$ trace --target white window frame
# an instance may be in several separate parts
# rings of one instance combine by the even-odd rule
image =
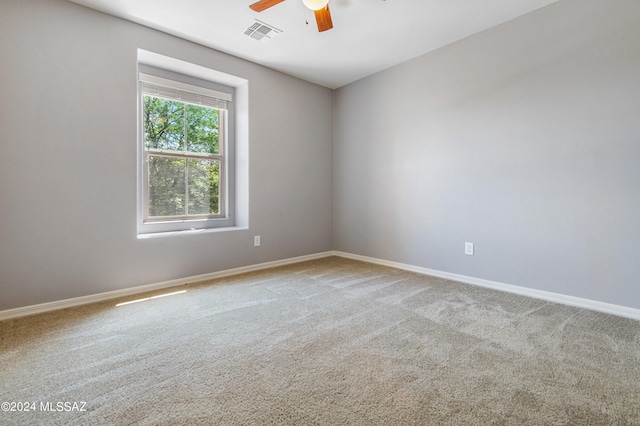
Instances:
[[[234,226],[234,153],[235,149],[234,138],[235,117],[233,104],[234,88],[209,81],[145,65],[139,63],[138,94],[138,166],[138,235],[180,231],[208,229]],[[219,214],[183,216],[149,217],[148,156],[154,155],[161,156],[194,159],[204,158],[220,161]],[[144,139],[144,104],[143,100],[145,95],[155,96],[184,103],[215,108],[220,111],[219,154],[206,154],[187,152],[166,151],[155,149],[147,149]]]

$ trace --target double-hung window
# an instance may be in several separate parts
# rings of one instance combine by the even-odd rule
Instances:
[[[230,148],[229,137],[229,113],[232,94],[140,72],[140,88],[141,178],[140,233],[148,233],[217,227],[232,224],[230,216],[229,185]]]

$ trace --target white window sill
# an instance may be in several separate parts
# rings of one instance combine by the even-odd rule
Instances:
[[[136,235],[138,239],[151,239],[155,238],[176,237],[192,235],[197,234],[204,234],[225,232],[234,231],[241,231],[248,230],[248,227],[234,226],[230,226],[228,227],[210,228],[175,231],[160,232],[140,234]]]

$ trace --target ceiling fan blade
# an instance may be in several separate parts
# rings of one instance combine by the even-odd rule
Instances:
[[[328,3],[324,8],[314,11],[316,19],[319,32],[322,32],[333,28],[331,16]]]
[[[253,10],[257,12],[260,12],[265,10],[280,3],[285,0],[261,0],[257,2],[250,5],[249,7]]]

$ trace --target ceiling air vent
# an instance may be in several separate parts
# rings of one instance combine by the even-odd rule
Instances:
[[[244,30],[244,34],[254,39],[265,43],[267,42],[277,35],[282,32],[282,31],[265,23],[261,21],[256,20],[256,22]]]

